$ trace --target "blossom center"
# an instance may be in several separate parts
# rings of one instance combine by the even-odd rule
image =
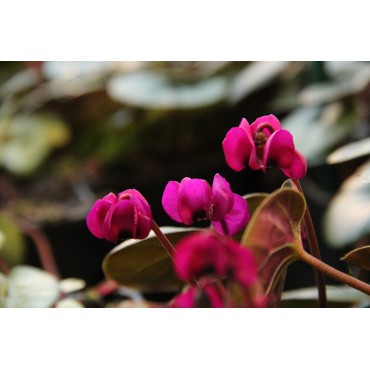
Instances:
[[[125,193],[127,194],[122,194],[119,198],[118,200],[120,201],[126,199],[130,199],[131,198],[130,194],[129,194]]]

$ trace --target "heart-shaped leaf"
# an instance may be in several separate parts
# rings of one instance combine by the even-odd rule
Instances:
[[[300,224],[306,209],[305,201],[302,195],[298,192],[292,189],[284,188],[274,192],[263,200],[254,213],[247,227],[242,239],[242,244],[247,247],[252,249],[259,269],[259,275],[265,291],[265,294],[268,298],[268,304],[273,305],[279,300],[285,277],[287,266],[292,262],[297,259],[296,249],[301,247],[300,232]]]
[[[175,274],[171,259],[153,232],[144,240],[128,240],[123,242],[113,249],[105,258],[103,262],[103,269],[105,276],[108,280],[113,280],[122,285],[128,286],[147,293],[152,292],[166,292],[179,290],[182,284]],[[162,231],[170,241],[173,244],[177,243],[182,237],[199,229],[193,228],[161,227]]]
[[[365,270],[370,271],[370,246],[365,246],[356,249],[348,253],[342,258],[340,259],[350,264]]]

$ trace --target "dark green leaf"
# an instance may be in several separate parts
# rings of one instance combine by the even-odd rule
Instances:
[[[158,292],[175,291],[179,289],[182,284],[175,275],[171,259],[152,231],[145,240],[128,240],[115,247],[105,258],[103,262],[103,270],[106,278],[115,281],[120,284],[137,289],[143,292]],[[192,228],[165,227],[161,229],[166,235],[173,245],[177,243],[181,238],[198,229]]]

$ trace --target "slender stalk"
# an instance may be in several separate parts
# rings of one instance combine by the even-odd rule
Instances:
[[[173,245],[172,244],[161,230],[154,220],[153,218],[152,221],[152,229],[155,234],[162,245],[169,255],[173,261],[174,264],[174,257],[173,259],[174,254],[176,251]],[[188,284],[192,286],[196,286],[196,284],[199,288],[199,285],[195,279],[191,280],[193,281],[187,281]]]
[[[305,262],[309,264],[316,269],[322,272],[328,276],[334,279],[352,287],[370,296],[370,285],[365,283],[362,281],[355,278],[332,267],[326,264],[320,260],[308,253],[302,248],[299,248],[298,251],[300,258]]]
[[[160,242],[172,259],[175,252],[175,248],[165,235],[160,229],[159,227],[153,219],[152,220],[152,229],[155,234]]]
[[[319,260],[321,260],[320,252],[316,235],[311,216],[308,207],[306,207],[306,211],[304,215],[304,222],[308,237],[310,252],[313,256]],[[325,284],[325,278],[322,272],[321,272],[315,268],[314,270],[316,283],[318,290],[318,303],[319,307],[326,307],[327,305],[326,289]],[[304,192],[298,179],[292,180],[296,186],[304,197]]]
[[[22,221],[19,223],[23,233],[29,236],[33,241],[36,248],[42,265],[44,270],[52,274],[58,278],[60,278],[60,274],[53,254],[51,244],[46,236],[38,227],[31,223],[26,221]]]

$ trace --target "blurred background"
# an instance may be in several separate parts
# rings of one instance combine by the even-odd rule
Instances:
[[[370,165],[367,161],[370,153],[370,62],[226,62],[132,62],[0,62],[0,255],[10,267],[20,264],[42,267],[37,247],[47,244],[53,255],[60,276],[81,278],[89,287],[98,283],[104,278],[100,264],[112,245],[91,235],[85,224],[86,214],[95,200],[109,192],[118,192],[128,188],[137,188],[150,203],[156,222],[161,226],[176,224],[164,213],[161,204],[162,191],[169,180],[179,181],[185,176],[203,178],[211,183],[215,173],[219,173],[229,181],[233,191],[242,195],[253,192],[272,192],[281,186],[285,178],[279,169],[270,169],[266,175],[247,169],[237,173],[228,168],[224,159],[221,143],[230,127],[238,126],[243,116],[251,123],[259,116],[273,114],[294,134],[296,148],[308,159],[308,175],[301,181],[315,225],[324,262],[346,272],[348,266],[339,259],[353,248],[369,244],[370,222]],[[285,286],[287,290],[315,285],[312,269],[299,262],[289,267]]]

